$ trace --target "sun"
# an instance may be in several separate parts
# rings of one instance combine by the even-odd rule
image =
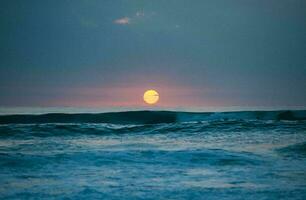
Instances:
[[[152,105],[157,103],[159,99],[159,95],[157,91],[155,90],[148,90],[144,93],[143,97],[144,101],[148,104]]]

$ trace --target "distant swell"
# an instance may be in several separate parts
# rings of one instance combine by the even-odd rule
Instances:
[[[57,113],[38,115],[14,115],[0,116],[0,124],[21,123],[21,124],[40,123],[103,123],[126,124],[147,124],[168,123],[172,123],[177,121],[177,113],[173,112],[159,111],[154,112],[150,111],[130,111],[128,112],[107,113],[93,114],[67,114]]]
[[[0,124],[32,124],[55,123],[101,123],[124,124],[155,124],[164,123],[187,122],[191,122],[215,120],[306,120],[306,111],[252,111],[230,112],[207,112],[201,113],[183,112],[161,111],[130,111],[126,112],[107,113],[93,114],[72,114],[54,113],[38,115],[4,115],[0,116]]]

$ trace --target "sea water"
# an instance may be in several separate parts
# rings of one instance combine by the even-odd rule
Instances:
[[[198,113],[154,112],[132,112],[88,115],[84,114],[74,115],[55,114],[47,115],[0,116],[0,199],[218,199],[302,199],[306,199],[306,130],[305,111],[295,112],[281,112]]]

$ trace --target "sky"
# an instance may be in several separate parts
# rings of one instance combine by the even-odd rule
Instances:
[[[146,89],[156,89],[160,95],[159,107],[206,107],[213,106],[228,107],[232,106],[251,107],[292,107],[299,106],[306,107],[306,1],[302,0],[147,0],[107,0],[103,1],[71,0],[26,0],[1,0],[0,5],[0,107],[14,107],[18,106],[37,107],[69,106],[76,107],[139,107],[146,106],[141,97]]]

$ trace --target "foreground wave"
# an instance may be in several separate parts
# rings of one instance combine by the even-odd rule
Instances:
[[[16,124],[49,123],[102,123],[125,124],[153,124],[164,123],[187,122],[197,121],[216,120],[236,120],[241,119],[252,120],[306,120],[306,110],[300,111],[251,111],[229,112],[207,112],[201,113],[164,111],[133,111],[109,113],[91,114],[74,114],[54,113],[38,115],[4,115],[0,116],[0,124]]]

